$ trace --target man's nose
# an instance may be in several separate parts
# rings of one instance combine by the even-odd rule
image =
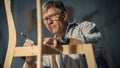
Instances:
[[[49,21],[47,21],[49,25],[53,23],[54,22],[50,19],[47,20]]]

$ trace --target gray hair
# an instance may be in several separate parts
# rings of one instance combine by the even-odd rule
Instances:
[[[42,7],[42,12],[46,11],[50,8],[53,7],[57,8],[62,14],[65,10],[66,12],[66,9],[62,2],[59,0],[49,0],[43,4]]]

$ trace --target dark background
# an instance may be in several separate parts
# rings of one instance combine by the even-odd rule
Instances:
[[[95,22],[100,32],[102,33],[103,37],[104,44],[104,48],[106,51],[106,57],[109,64],[111,68],[120,68],[120,53],[119,55],[120,47],[120,39],[119,41],[120,35],[120,1],[118,0],[62,0],[65,5],[68,9],[69,14],[71,14],[69,18],[69,22],[74,21],[72,20],[76,19],[76,21],[81,22],[85,20],[93,22]],[[35,14],[36,0],[10,0],[12,1],[11,3],[14,20],[16,26],[17,32],[17,46],[22,46],[24,42],[25,38],[20,35],[21,32],[24,32],[28,37],[29,38],[35,41],[36,41],[36,25],[32,25],[37,23],[36,22],[35,20],[36,18]],[[2,0],[0,0],[0,64],[1,68],[3,66],[6,53],[7,49],[8,41],[8,28],[6,16],[4,5],[4,1]],[[15,58],[13,59],[12,68],[22,68],[22,66],[24,62],[24,58]],[[43,37],[49,36],[53,36],[54,35],[50,34],[44,26],[43,24]],[[43,2],[45,1],[47,0],[43,0]]]

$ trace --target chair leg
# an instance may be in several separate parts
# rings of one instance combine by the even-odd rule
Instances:
[[[56,55],[51,55],[52,60],[51,58],[52,68],[56,68]]]

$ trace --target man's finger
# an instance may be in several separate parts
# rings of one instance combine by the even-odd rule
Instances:
[[[43,45],[48,45],[49,43],[50,38],[44,38],[43,43]]]
[[[34,45],[34,41],[30,40],[31,39],[26,39],[24,44],[22,45],[26,47],[29,46],[33,46]]]
[[[58,44],[56,39],[54,39],[53,42],[53,47],[52,45],[53,48],[57,47],[57,43]]]

